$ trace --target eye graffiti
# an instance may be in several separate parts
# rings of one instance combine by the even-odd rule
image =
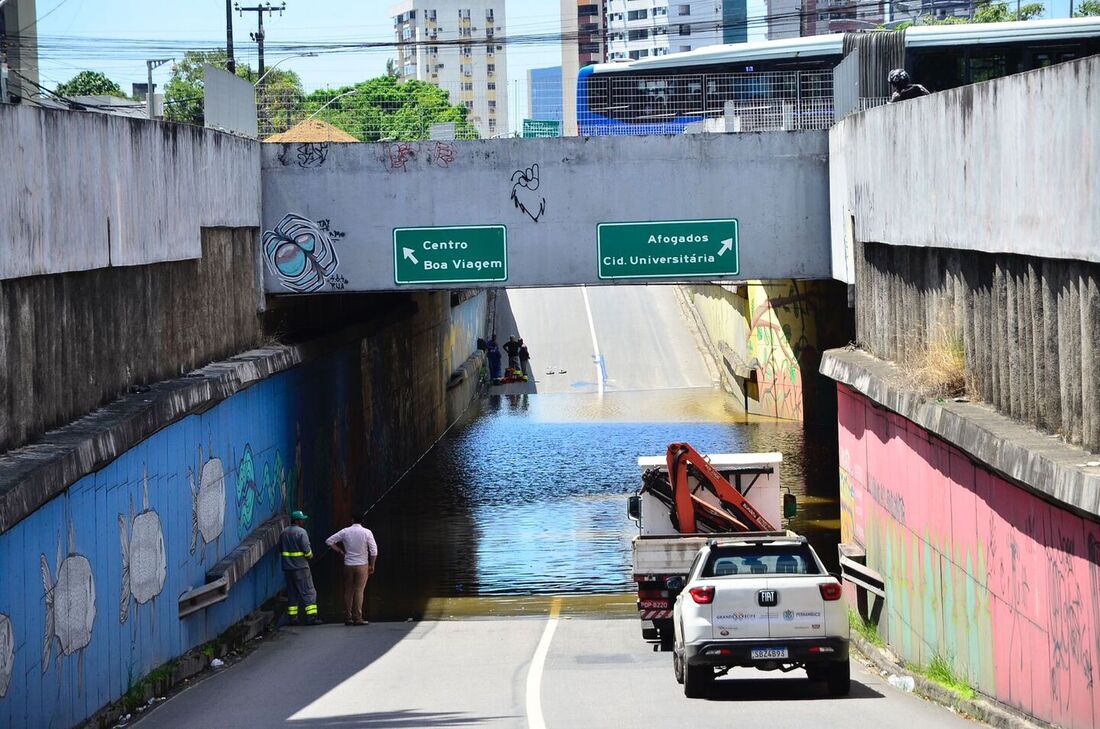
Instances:
[[[270,270],[286,288],[299,293],[318,291],[335,272],[339,264],[338,256],[333,245],[333,238],[342,238],[344,233],[330,230],[327,219],[318,223],[292,213],[286,215],[273,230],[265,231],[263,238],[263,250]]]

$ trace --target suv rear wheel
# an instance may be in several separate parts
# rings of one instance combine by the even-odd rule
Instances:
[[[686,663],[683,667],[684,679],[684,693],[687,698],[704,698],[710,693],[714,679],[714,672],[712,666],[692,666]]]
[[[829,694],[833,696],[847,696],[850,692],[850,663],[848,659],[842,662],[831,663],[828,667],[826,680]]]
[[[684,676],[684,665],[679,652],[674,649],[673,652],[673,664],[675,679],[678,684],[684,684],[685,679]]]

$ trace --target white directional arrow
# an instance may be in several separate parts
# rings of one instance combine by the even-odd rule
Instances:
[[[403,247],[403,254],[404,258],[411,261],[414,265],[418,265],[419,261],[415,255],[413,249],[407,247]]]
[[[721,256],[726,252],[732,250],[733,244],[733,239],[729,238],[722,241],[722,245],[720,249],[716,255]]]

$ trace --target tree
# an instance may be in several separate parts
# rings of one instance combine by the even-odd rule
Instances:
[[[185,54],[183,60],[173,66],[172,74],[165,88],[165,117],[170,120],[202,125],[204,121],[203,109],[204,79],[203,65],[208,64],[225,70],[227,56],[223,50],[209,51],[190,51]],[[261,131],[270,134],[287,129],[290,110],[299,106],[302,96],[301,81],[297,74],[291,71],[274,68],[268,70],[257,92],[257,102],[261,124]],[[237,63],[236,75],[255,84],[259,79],[258,74],[247,64]]]
[[[919,24],[924,25],[945,25],[954,24],[1008,22],[1019,20],[1023,21],[1030,20],[1040,17],[1045,9],[1043,2],[1028,3],[1015,8],[1007,2],[995,2],[991,0],[975,4],[973,19],[955,16],[949,16],[942,18],[936,18],[932,16],[925,16],[920,19]],[[1099,0],[1085,0],[1094,2]]]
[[[1079,17],[1100,16],[1100,0],[1083,0],[1078,8],[1073,12],[1073,17]]]
[[[393,58],[389,58],[386,62],[385,71],[386,76],[395,78],[399,76],[396,66],[396,64]]]
[[[185,53],[183,60],[173,66],[171,77],[164,88],[165,118],[169,120],[200,125],[204,124],[203,107],[203,64],[208,63],[219,68],[226,69],[227,57],[224,51],[214,51],[189,51]]]
[[[463,104],[451,104],[447,92],[429,83],[413,80],[402,83],[392,76],[382,76],[350,86],[316,91],[306,96],[304,106],[305,116],[313,114],[363,141],[377,141],[382,139],[415,140],[428,138],[431,125],[450,122],[455,123],[457,138],[478,138],[477,129],[467,120],[468,110]]]
[[[58,85],[55,92],[59,95],[68,97],[75,96],[112,96],[126,98],[126,95],[118,84],[108,78],[105,74],[95,71],[86,70],[80,72],[68,81]]]

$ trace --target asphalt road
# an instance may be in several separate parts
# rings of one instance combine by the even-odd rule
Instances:
[[[642,390],[651,391],[714,386],[717,374],[710,371],[700,348],[700,342],[689,319],[684,315],[673,285],[554,288],[550,289],[507,289],[498,295],[496,332],[501,345],[513,334],[523,338],[532,353],[532,367],[536,381],[520,391],[544,393],[589,393]]]
[[[137,724],[141,729],[184,726],[205,729],[249,727],[515,727],[576,729],[752,725],[770,729],[843,727],[940,728],[972,729],[977,726],[946,709],[896,689],[854,660],[851,697],[827,698],[823,686],[806,682],[802,670],[779,676],[745,670],[732,679],[720,679],[713,699],[687,700],[673,677],[670,654],[654,652],[642,639],[635,619],[543,618],[480,619],[373,624],[366,627],[327,626],[285,629],[261,644],[251,655],[159,705]]]

